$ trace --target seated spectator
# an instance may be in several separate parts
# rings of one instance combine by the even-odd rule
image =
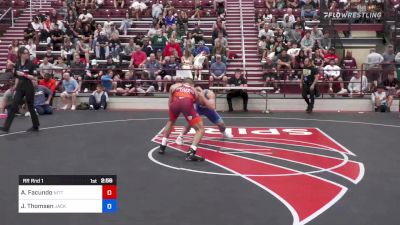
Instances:
[[[290,35],[288,33],[292,31],[293,27],[293,22],[290,22],[290,17],[288,16],[284,16],[282,21],[281,26],[284,31],[284,35],[286,36]]]
[[[181,70],[177,70],[177,72],[176,77],[182,79],[187,78],[191,78],[193,77],[191,69],[192,71],[193,67],[193,56],[188,49],[185,49],[181,58]]]
[[[119,55],[122,50],[121,41],[118,34],[112,34],[111,39],[109,43],[109,47],[110,55],[114,60],[119,61]]]
[[[315,66],[319,69],[320,69],[325,66],[325,60],[323,54],[322,54],[320,49],[316,49],[313,56],[311,57],[313,58],[311,58],[314,65]]]
[[[57,83],[62,80],[62,75],[65,70],[69,68],[69,66],[64,62],[64,58],[61,56],[59,56],[57,60],[53,65],[52,70],[53,68],[53,76]]]
[[[270,84],[272,84],[275,89],[275,93],[280,93],[280,89],[278,88],[278,84],[279,76],[278,76],[276,64],[270,58],[266,58],[266,60],[264,64],[263,65],[263,80],[265,81],[264,86],[265,87],[266,87]],[[266,93],[264,90],[263,93]]]
[[[238,89],[240,90],[230,90],[227,95],[228,106],[229,108],[229,112],[233,112],[232,99],[233,98],[238,97],[240,96],[243,100],[243,112],[247,112],[248,95],[246,90],[242,90]],[[232,87],[247,87],[247,82],[246,78],[242,75],[240,70],[236,70],[234,76],[229,79],[228,81],[228,85]]]
[[[294,15],[293,14],[293,10],[292,8],[288,8],[286,13],[283,16],[284,19],[285,17],[285,21],[287,17],[287,22],[293,24],[296,22],[296,19]],[[288,2],[290,1],[288,0],[287,0]]]
[[[196,80],[200,80],[202,79],[201,74],[201,70],[203,69],[203,65],[205,62],[207,58],[207,54],[206,51],[201,51],[200,53],[195,56],[194,61],[194,70],[195,68],[194,75],[194,79]]]
[[[95,5],[96,9],[102,8],[104,5],[104,0],[95,0]]]
[[[203,41],[204,32],[200,27],[198,23],[194,25],[196,26],[195,27],[192,31],[192,36],[194,37],[195,41],[196,44],[200,42],[201,41]]]
[[[332,48],[329,48],[328,52],[324,54],[324,56],[325,64],[329,64],[330,60],[333,59],[335,60],[336,64],[339,64],[339,58],[335,51],[336,51],[334,47],[330,47]]]
[[[173,50],[176,50],[178,52],[179,58],[182,57],[182,51],[179,44],[175,42],[175,39],[173,38],[171,38],[169,42],[167,44],[164,50],[164,57],[173,55]]]
[[[169,27],[167,31],[167,35],[168,39],[174,38],[176,42],[180,43],[181,41],[181,39],[184,34],[184,33],[179,30],[177,30],[177,26],[178,25],[174,24],[173,25]]]
[[[296,8],[298,8],[299,4],[298,0],[286,0],[286,4],[288,8],[288,10],[289,12],[289,9]]]
[[[104,91],[104,87],[100,84],[99,83],[96,87],[96,89],[89,97],[89,109],[92,110],[100,110],[98,109],[106,110],[107,106],[108,98],[108,93]]]
[[[194,9],[195,13],[193,14],[191,18],[196,18],[196,16],[198,20],[200,20],[203,9],[203,7],[200,0],[195,0],[194,3]]]
[[[43,62],[39,65],[39,72],[41,77],[43,78],[46,73],[48,73],[52,74],[53,72],[53,64],[49,63],[48,58],[46,56],[43,58]]]
[[[400,94],[400,89],[399,91],[400,85],[399,79],[395,78],[395,73],[392,69],[388,74],[388,78],[382,82],[382,85],[386,87],[385,88],[387,91],[387,95],[390,96],[399,96]]]
[[[49,62],[49,63],[53,64],[55,60],[54,53],[53,55],[52,49],[49,45],[46,50],[46,52],[44,56],[44,57],[48,57],[47,58]]]
[[[331,59],[329,63],[329,64],[324,67],[324,75],[326,80],[329,81],[329,93],[333,94],[333,82],[334,82],[338,81],[340,85],[341,90],[337,93],[339,94],[343,94],[347,93],[347,91],[344,87],[343,80],[341,76],[341,69],[340,67],[336,65],[336,61],[333,59]]]
[[[288,55],[286,50],[284,48],[279,55],[277,57],[277,69],[278,75],[285,79],[285,80],[289,80],[289,79],[292,75],[292,58]],[[285,71],[288,72],[288,76],[284,75]],[[283,76],[281,74],[282,72]]]
[[[393,96],[388,96],[385,91],[385,87],[382,85],[378,85],[375,92],[371,94],[371,97],[372,103],[374,107],[375,112],[390,112],[390,109],[393,102]]]
[[[116,30],[116,26],[114,22],[111,22],[110,24],[110,28],[107,32],[106,30],[106,35],[109,40],[110,40],[113,35],[118,35],[119,37],[119,32],[117,28]]]
[[[35,31],[32,25],[32,23],[28,23],[28,27],[24,30],[24,38],[25,42],[28,42],[28,40],[36,38],[35,37]]]
[[[212,29],[213,31],[218,30],[226,30],[225,21],[223,21],[221,17],[217,17],[217,19],[213,25]]]
[[[264,27],[264,29],[260,30],[258,36],[258,38],[262,38],[260,37],[265,36],[266,38],[270,37],[270,38],[275,36],[274,32],[270,29],[270,25],[269,24],[265,24]]]
[[[164,17],[169,13],[167,12],[171,11],[175,12],[175,9],[173,5],[173,1],[172,0],[168,0],[164,7],[164,11],[162,16]]]
[[[164,80],[164,92],[167,92],[167,87],[170,81],[175,81],[176,79],[176,72],[179,68],[180,66],[178,62],[176,61],[174,56],[166,56],[165,58],[165,62],[163,66],[165,73],[163,80]]]
[[[124,35],[127,35],[128,29],[132,27],[133,22],[131,18],[129,18],[129,14],[128,11],[125,15],[125,17],[121,22],[121,24],[119,28],[120,31],[123,32]]]
[[[134,41],[131,37],[131,39],[129,39],[129,43],[123,47],[123,51],[119,53],[119,61],[120,65],[122,65],[122,61],[125,60],[130,61],[131,59],[132,53],[133,53],[135,49]]]
[[[90,24],[91,23],[93,19],[93,15],[90,13],[89,13],[87,9],[83,9],[85,10],[82,10],[82,14],[79,15],[78,20],[79,21],[83,24],[82,25]]]
[[[58,87],[58,82],[54,79],[53,79],[51,74],[47,73],[44,75],[44,79],[43,79],[39,81],[39,85],[43,86],[47,88],[51,91],[53,97],[54,96],[55,96],[57,85]],[[53,98],[51,98],[49,103],[51,107],[52,106]]]
[[[11,46],[8,48],[9,52],[8,50],[7,63],[7,67],[14,67],[16,63],[17,59],[17,55],[16,53],[17,53],[14,47]]]
[[[159,49],[163,51],[166,46],[167,41],[168,41],[166,37],[162,35],[162,31],[160,30],[158,30],[156,36],[153,37],[151,43],[152,41],[152,46],[154,50],[154,51],[158,51]]]
[[[224,17],[226,12],[225,11],[225,0],[214,0],[214,10],[217,12],[215,13],[219,16],[216,18],[222,18]]]
[[[318,46],[319,48],[324,50],[325,51],[331,48],[331,38],[329,37],[329,33],[327,32],[326,31],[323,35],[322,39],[318,40],[317,39]]]
[[[311,57],[313,48],[314,48],[315,42],[315,41],[311,36],[310,32],[306,32],[306,35],[302,38],[301,43],[301,49],[303,49],[308,57]]]
[[[114,5],[115,9],[118,9],[119,6],[122,10],[123,9],[125,4],[125,0],[114,0]]]
[[[154,82],[149,82],[151,83],[146,82],[142,83],[141,80],[142,75],[141,71],[137,76],[138,78],[135,84],[136,84],[134,92],[146,95],[153,94],[155,91]],[[157,83],[157,80],[156,81]]]
[[[71,99],[71,110],[75,110],[76,108],[76,101],[79,91],[80,87],[75,79],[71,77],[69,72],[65,72],[63,75],[63,80],[62,84],[63,88],[64,91],[60,94],[62,104],[65,105],[61,108],[64,110],[67,110],[69,106],[69,99]]]
[[[80,87],[81,87],[83,78],[85,74],[85,64],[81,62],[81,59],[78,52],[74,54],[74,59],[71,63],[70,68],[71,72],[69,73],[68,74],[72,76],[74,79],[78,81]]]
[[[162,34],[162,31],[159,24],[154,22],[150,25],[150,27],[146,36],[150,38],[150,41],[156,34],[157,36],[157,31],[160,31]]]
[[[313,17],[317,16],[317,13],[313,2],[311,1],[313,0],[304,0],[304,3],[301,9],[301,16],[304,20],[305,17]]]
[[[215,47],[213,48],[212,52],[211,63],[214,63],[216,61],[215,57],[216,55],[220,55],[222,57],[222,61],[225,65],[227,62],[227,56],[228,54],[226,48],[222,46],[221,42],[217,42]]]
[[[382,55],[383,59],[382,64],[383,73],[382,74],[382,81],[386,79],[387,79],[388,74],[392,72],[393,66],[395,63],[395,56],[394,49],[393,45],[388,45],[385,52]]]
[[[204,52],[205,52],[207,57],[210,55],[210,49],[206,46],[204,41],[200,41],[198,44],[198,46],[196,49],[195,47],[194,54],[192,55],[197,56],[199,53]]]
[[[222,81],[223,86],[226,86],[228,79],[226,75],[226,66],[222,61],[222,56],[218,54],[215,57],[216,61],[215,62],[211,64],[210,71],[209,82],[210,80],[210,86],[213,86],[215,81],[219,82]]]
[[[152,5],[152,18],[155,19],[157,18],[162,14],[163,10],[163,5],[161,1],[162,0],[155,0],[157,1],[153,4]]]
[[[214,43],[214,46],[218,45],[215,43],[220,42],[224,48],[227,48],[228,46],[228,42],[226,38],[224,37],[223,32],[219,32],[218,35],[219,36],[215,39],[213,45]]]
[[[147,75],[141,74],[146,77],[144,78],[147,80],[155,80],[157,83],[158,87],[158,91],[161,91],[162,87],[162,81],[161,83],[162,77],[160,73],[161,73],[162,66],[161,66],[160,62],[157,61],[154,53],[153,52],[150,56],[149,60],[146,61],[144,67],[145,68],[144,72]]]
[[[276,0],[265,0],[265,4],[266,8],[271,9],[277,8],[276,7]]]
[[[127,71],[120,82],[118,82],[116,92],[117,95],[127,96],[132,94],[136,92],[135,87],[136,83],[133,76],[135,76],[134,75],[133,71]]]
[[[356,70],[354,70],[353,72],[352,70],[353,76],[350,80],[349,84],[348,85],[348,91],[350,92],[350,96],[352,96],[355,94],[362,96],[368,89],[368,81],[367,77],[363,75],[361,77],[361,73],[360,73]]]
[[[179,14],[176,22],[178,30],[183,31],[185,34],[188,30],[188,17],[186,11],[182,10]]]
[[[103,60],[108,57],[109,53],[109,41],[107,37],[105,32],[103,31],[101,31],[99,37],[97,38],[96,47],[96,59],[103,59]]]
[[[52,108],[50,104],[50,102],[53,96],[53,92],[51,92],[51,90],[44,86],[40,85],[38,85],[37,81],[34,81],[32,82],[35,89],[34,106],[36,111],[39,115],[52,114]]]
[[[65,33],[60,29],[58,24],[54,24],[54,28],[50,31],[51,41],[52,46],[55,51],[59,51],[62,44],[64,40],[63,41]]]
[[[25,47],[30,53],[30,58],[32,61],[36,59],[37,54],[36,53],[36,44],[34,44],[33,39],[29,39],[27,45],[25,45]]]
[[[370,54],[367,55],[367,58],[365,68],[367,71],[367,76],[369,80],[372,80],[372,83],[373,87],[377,87],[377,84],[380,83],[381,79],[381,64],[384,60],[383,56],[380,54],[376,52],[375,48],[373,48],[370,50]],[[369,89],[372,90],[372,87]]]
[[[276,0],[276,3],[277,9],[281,9],[279,10],[286,8],[286,0]]]
[[[129,68],[143,68],[144,64],[146,61],[147,57],[146,53],[142,51],[140,46],[136,45],[135,47],[135,51],[132,53],[131,57],[131,61],[129,65]]]
[[[108,17],[106,21],[104,22],[103,27],[103,31],[106,32],[107,38],[110,35],[112,23],[113,25],[114,23],[115,22],[111,21],[111,17]]]
[[[142,52],[143,50],[146,54],[148,58],[149,57],[151,53],[155,53],[153,48],[149,41],[149,40],[147,37],[143,39],[143,43]]]
[[[173,16],[173,11],[172,10],[168,11],[168,13],[166,17],[165,15],[165,19],[166,27],[167,29],[172,26],[172,25],[176,23],[176,19],[174,15]]]
[[[133,0],[132,3],[133,4],[129,7],[132,11],[132,15],[138,20],[140,20],[140,17],[144,10],[145,11],[147,9],[147,5],[142,1],[144,0]]]
[[[311,38],[312,38],[316,41],[318,42],[323,39],[324,35],[322,31],[320,29],[319,30],[317,25],[316,25],[314,26],[313,27],[311,33],[310,31]]]
[[[348,50],[347,51],[345,56],[342,60],[340,64],[342,69],[343,69],[342,76],[344,81],[349,81],[353,75],[354,68],[355,69],[357,69],[357,64],[355,59],[352,55],[352,51]]]
[[[104,88],[104,90],[108,93],[116,93],[117,82],[114,79],[114,72],[111,70],[107,70],[107,71],[101,78],[101,83]]]

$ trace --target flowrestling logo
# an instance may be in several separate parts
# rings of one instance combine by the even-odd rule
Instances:
[[[346,179],[354,184],[359,183],[364,175],[364,165],[352,159],[357,157],[349,150],[330,137],[318,128],[273,128],[251,127],[237,127],[229,128],[233,135],[234,139],[222,139],[221,135],[216,127],[206,127],[204,137],[198,148],[198,154],[204,156],[208,162],[227,170],[227,173],[220,173],[187,169],[187,171],[218,175],[229,175],[241,177],[251,182],[274,196],[288,208],[293,217],[293,225],[300,225],[305,224],[317,217],[338,201],[346,192],[349,188],[334,180]],[[185,145],[180,146],[172,142],[167,147],[183,152],[187,151],[194,133],[193,129],[186,137]],[[179,134],[183,127],[175,127],[171,135],[171,140]],[[161,131],[151,141],[160,144],[162,136]],[[324,174],[332,174],[339,179],[330,179],[324,178]],[[175,167],[166,165],[171,169]]]

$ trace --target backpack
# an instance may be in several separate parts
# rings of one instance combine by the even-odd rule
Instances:
[[[89,108],[89,104],[84,102],[80,103],[76,108],[78,110],[88,110]]]

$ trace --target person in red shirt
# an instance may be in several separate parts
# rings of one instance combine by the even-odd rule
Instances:
[[[140,46],[138,45],[135,46],[135,50],[136,51],[132,52],[131,59],[131,61],[129,65],[129,68],[142,68],[147,58],[147,54],[143,51],[142,51]]]
[[[175,55],[174,54],[174,50],[176,50],[180,59],[182,56],[182,51],[180,46],[178,42],[177,44],[174,38],[171,38],[169,42],[164,49],[164,57],[169,56]]]
[[[329,48],[328,52],[324,54],[324,59],[327,65],[328,63],[329,65],[330,60],[333,59],[334,59],[336,64],[339,64],[339,58],[335,52],[335,48],[334,47],[330,47],[332,48]]]
[[[204,161],[203,157],[196,155],[197,146],[201,139],[204,133],[203,121],[200,115],[196,111],[194,107],[194,102],[206,102],[204,95],[199,94],[197,90],[194,87],[194,81],[189,78],[185,78],[183,82],[174,84],[170,87],[169,102],[169,120],[165,126],[165,127],[161,144],[159,148],[159,154],[164,154],[167,146],[168,139],[170,135],[173,126],[181,113],[183,114],[189,125],[195,129],[196,133],[194,136],[192,144],[186,156],[186,160],[193,161]]]
[[[39,81],[39,85],[45,86],[46,87],[51,90],[52,94],[53,92],[52,96],[54,96],[56,92],[56,89],[58,85],[58,82],[54,79],[53,79],[51,74],[50,73],[46,73],[44,76],[44,79]],[[53,100],[53,98],[51,98],[50,103],[49,105],[52,106]]]

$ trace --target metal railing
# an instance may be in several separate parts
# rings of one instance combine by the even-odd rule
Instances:
[[[12,9],[12,7],[10,7],[7,9],[1,14],[0,19],[0,24],[3,25],[3,24],[10,25],[12,27],[14,27],[14,13]]]
[[[245,41],[244,39],[243,18],[242,4],[242,0],[239,0],[240,16],[240,22],[241,36],[242,44],[241,42],[242,46],[242,67],[243,65],[242,69],[245,70],[246,66],[245,67],[246,62],[245,45],[244,46]]]

